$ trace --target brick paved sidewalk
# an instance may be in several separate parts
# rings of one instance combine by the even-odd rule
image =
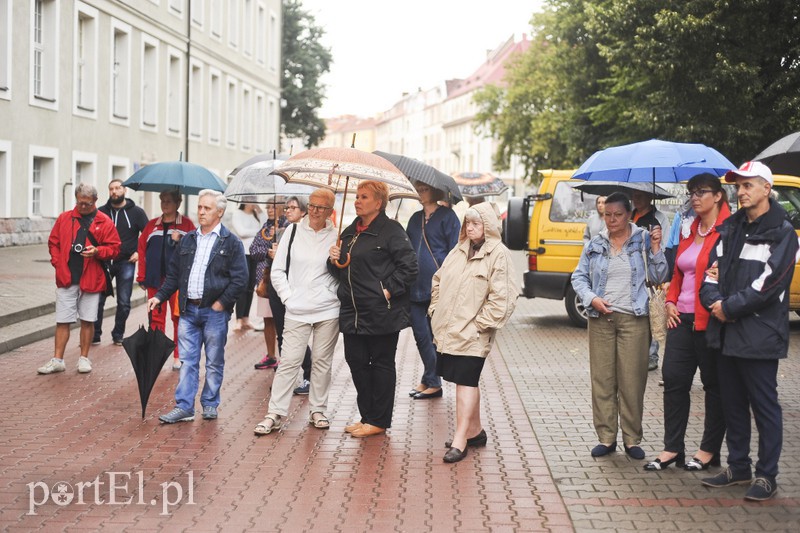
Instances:
[[[286,426],[277,434],[256,438],[251,430],[265,413],[273,371],[255,371],[252,366],[263,351],[263,338],[259,332],[233,333],[229,340],[219,420],[160,425],[156,416],[172,407],[177,374],[165,366],[151,397],[146,419],[142,421],[134,375],[122,347],[103,346],[91,352],[95,370],[86,376],[76,373],[77,336],[73,334],[66,355],[67,373],[38,377],[34,370],[51,355],[52,339],[35,343],[0,357],[3,414],[0,425],[0,530],[201,531],[573,531],[570,520],[506,366],[499,354],[491,354],[482,381],[484,423],[489,436],[489,446],[471,452],[463,462],[451,466],[442,462],[443,444],[453,430],[454,388],[447,384],[443,400],[413,401],[404,394],[421,375],[421,364],[409,329],[401,335],[398,357],[398,386],[394,424],[388,435],[359,440],[343,434],[344,426],[356,418],[355,394],[339,343],[335,356],[329,414],[333,427],[326,432],[308,426],[306,397],[294,397]],[[31,509],[31,490],[34,502],[43,502],[50,486],[56,499],[60,482],[69,483],[62,495],[76,494],[78,486],[100,478],[102,485],[85,487],[82,500],[59,506],[51,500]],[[130,315],[129,330],[145,318],[141,306]],[[109,471],[116,473],[116,492],[109,489]]]

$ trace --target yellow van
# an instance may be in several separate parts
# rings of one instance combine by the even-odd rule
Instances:
[[[576,326],[585,327],[587,322],[585,310],[576,296],[570,283],[570,277],[577,265],[583,246],[583,233],[588,217],[595,212],[595,196],[574,190],[571,186],[581,181],[570,179],[574,171],[568,170],[546,170],[540,172],[542,180],[537,193],[523,198],[513,197],[509,199],[504,235],[506,245],[513,250],[526,250],[528,257],[528,269],[523,276],[523,295],[528,298],[564,299],[567,315]],[[796,231],[800,234],[800,177],[775,175],[773,189],[778,201],[787,212]],[[674,198],[656,201],[657,208],[666,214],[670,221],[686,199],[685,183],[657,184],[673,194]],[[793,310],[800,310],[800,266],[796,265],[790,292],[790,305]],[[731,188],[728,193],[735,209],[735,195]],[[665,228],[665,242],[670,228]]]

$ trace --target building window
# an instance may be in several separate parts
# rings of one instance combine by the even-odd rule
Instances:
[[[218,144],[220,140],[220,125],[221,103],[221,80],[219,71],[213,71],[210,76],[209,99],[208,134],[210,143]]]
[[[58,18],[58,3],[54,0],[33,0],[32,4],[31,33],[31,104],[39,106],[57,110],[56,92],[58,85],[58,42],[59,37]]]
[[[243,52],[245,56],[252,57],[253,39],[253,22],[254,24],[253,15],[253,0],[244,0],[244,11],[242,19],[243,31]]]
[[[222,4],[223,0],[210,0],[210,31],[212,36],[218,39],[221,38],[222,33],[223,15],[223,6]]]
[[[256,31],[256,51],[255,55],[258,63],[263,66],[265,65],[266,49],[265,45],[267,32],[266,23],[266,10],[263,3],[259,3],[258,7],[258,11],[256,19],[257,28]]]
[[[56,216],[56,186],[58,182],[56,174],[57,168],[57,149],[53,148],[35,146],[30,145],[30,159],[28,216],[37,216],[52,217]]]
[[[12,57],[11,52],[12,48],[11,29],[11,0],[0,0],[0,98],[10,99],[11,95],[11,63]]]
[[[109,156],[108,180],[104,183],[107,183],[114,179],[119,179],[124,181],[131,175],[130,168],[130,161],[126,158],[115,156]]]
[[[189,105],[189,133],[192,138],[199,140],[202,136],[203,94],[203,71],[202,64],[194,62],[191,66],[191,72],[189,92],[189,96],[190,100]]]
[[[131,27],[112,18],[111,66],[110,64],[111,116],[111,122],[128,124],[130,106],[130,69],[131,65],[130,40]]]
[[[141,126],[146,129],[155,130],[157,127],[158,105],[158,90],[159,78],[158,57],[159,41],[143,33],[142,38],[141,83]]]
[[[265,105],[265,98],[263,93],[258,92],[256,93],[255,120],[255,150],[258,154],[266,151],[265,140],[266,142],[266,127],[267,121]]]
[[[228,37],[229,45],[233,48],[238,48],[239,30],[239,0],[228,0]]]
[[[98,10],[81,2],[76,2],[74,29],[75,33],[74,52],[74,112],[83,116],[96,117],[97,67],[98,48],[97,44],[98,34]]]
[[[181,114],[182,92],[182,57],[178,51],[174,50],[170,50],[169,55],[169,61],[167,87],[168,85],[167,112],[167,128],[169,132],[177,134],[181,132]]]
[[[244,150],[250,150],[252,147],[252,126],[253,122],[252,117],[253,113],[252,104],[252,92],[249,87],[243,86],[242,91],[242,135],[241,148]]]
[[[204,18],[205,4],[204,0],[190,0],[191,4],[190,3],[191,17],[192,23],[201,28],[203,27],[204,23]]]
[[[237,108],[237,83],[235,80],[229,79],[227,85],[226,132],[226,141],[229,146],[236,146]]]
[[[96,166],[97,158],[96,154],[80,152],[73,152],[72,156],[73,162],[73,174],[72,178],[73,194],[75,185],[82,182],[97,186],[96,173]]]
[[[169,11],[175,15],[182,16],[184,8],[184,0],[169,0]]]
[[[270,13],[268,38],[270,39],[268,53],[269,62],[268,67],[272,72],[277,72],[281,45],[280,40],[280,32],[278,26],[277,16],[273,13]]]

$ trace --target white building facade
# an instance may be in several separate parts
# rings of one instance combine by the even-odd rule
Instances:
[[[101,203],[107,199],[107,183],[114,178],[127,178],[141,166],[159,161],[183,159],[207,167],[224,179],[235,166],[256,154],[277,149],[279,139],[281,59],[281,0],[0,0],[0,123],[5,126],[0,132],[0,246],[44,242],[57,214],[74,206],[73,186],[80,181],[97,185]],[[157,194],[128,192],[151,216],[160,213]]]

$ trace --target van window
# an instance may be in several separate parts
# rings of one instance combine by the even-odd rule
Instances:
[[[790,221],[795,229],[800,229],[800,189],[782,186],[776,186],[773,190],[776,194],[778,203],[782,206],[787,213]]]
[[[595,202],[597,195],[589,194],[574,190],[570,185],[576,182],[560,181],[556,186],[552,201],[549,217],[551,222],[562,222],[585,223],[590,215],[596,211]]]

